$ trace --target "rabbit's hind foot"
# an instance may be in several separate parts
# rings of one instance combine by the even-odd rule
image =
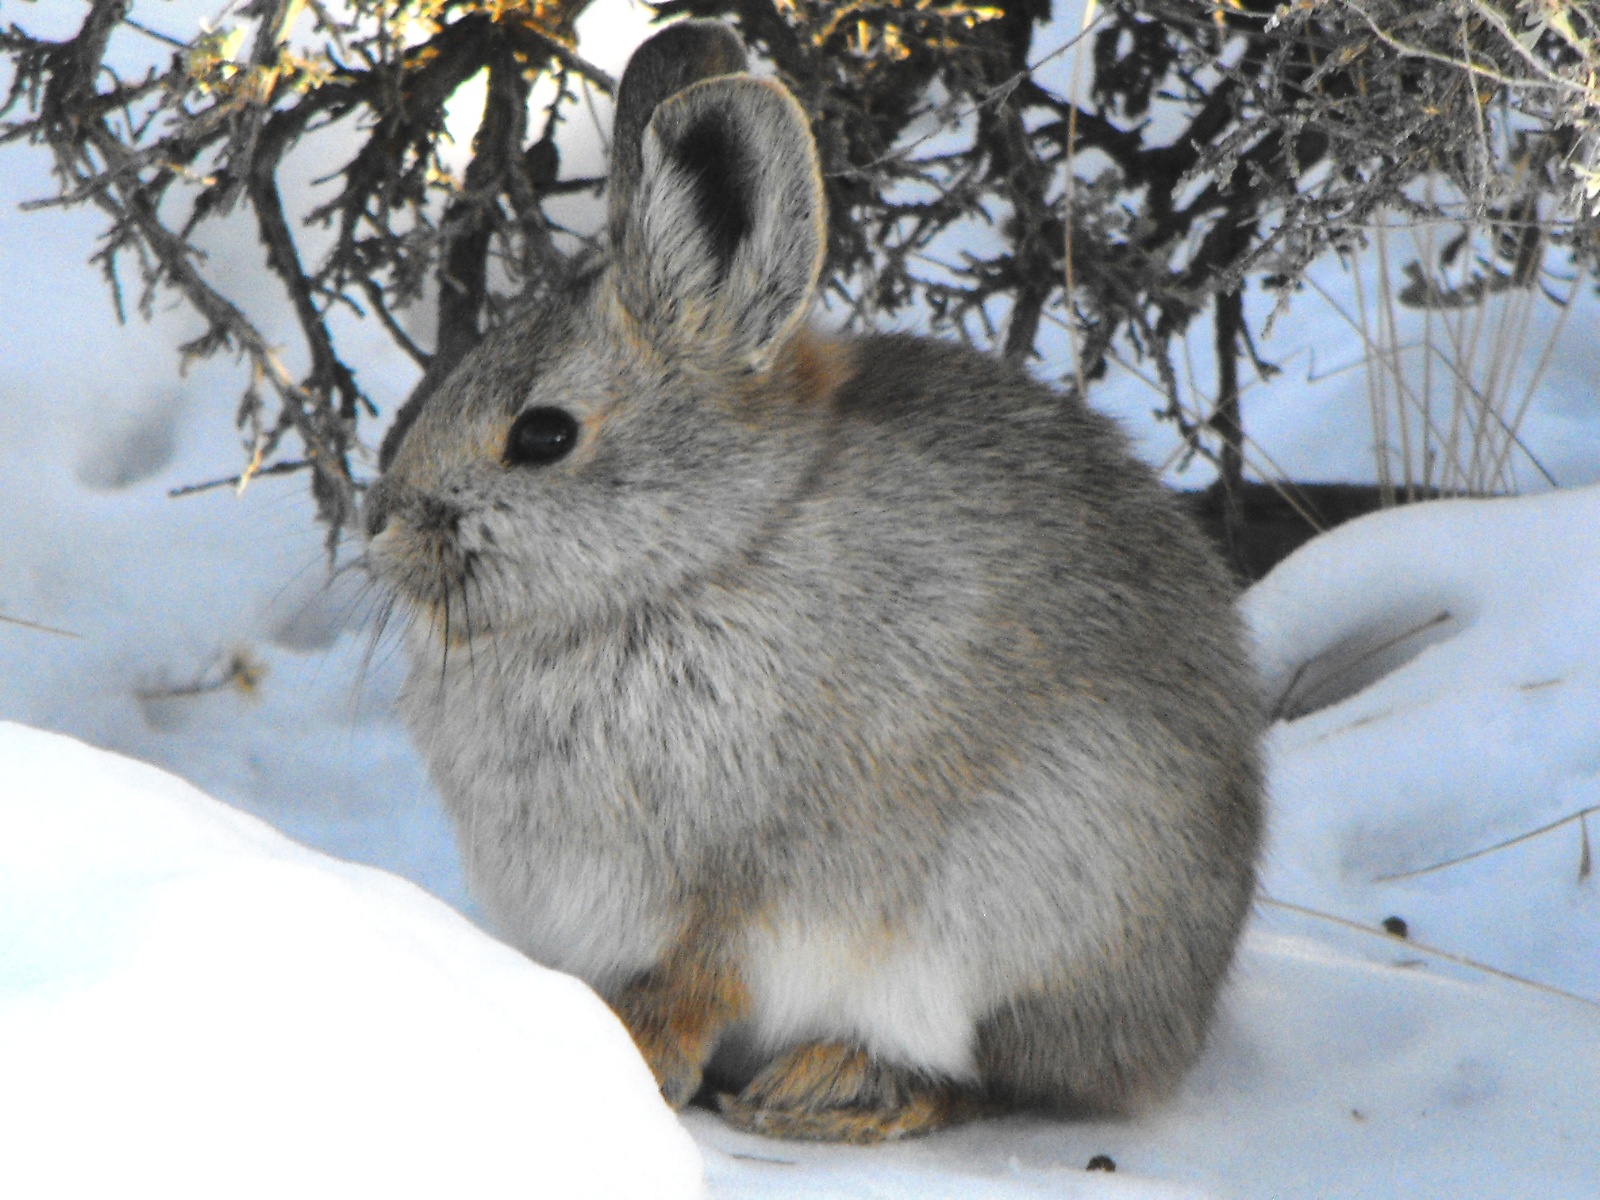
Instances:
[[[923,1134],[953,1122],[981,1115],[982,1105],[976,1090],[876,1059],[860,1046],[832,1042],[804,1044],[791,1050],[767,1065],[737,1096],[722,1094],[718,1102],[725,1119],[750,1132],[791,1139],[866,1144]]]

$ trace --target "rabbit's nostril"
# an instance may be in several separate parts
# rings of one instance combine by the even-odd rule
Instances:
[[[370,540],[380,535],[388,524],[388,507],[377,494],[369,494],[362,515],[366,537]]]

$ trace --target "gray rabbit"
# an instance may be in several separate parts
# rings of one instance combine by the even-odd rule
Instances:
[[[722,27],[692,22],[661,32],[637,53],[620,87],[607,260],[486,340],[391,436],[364,510],[369,568],[412,616],[402,710],[457,826],[471,885],[502,936],[542,963],[581,976],[614,1006],[675,1107],[711,1082],[730,1121],[779,1136],[873,1142],[1012,1107],[1122,1113],[1160,1096],[1198,1053],[1252,896],[1263,814],[1256,744],[1264,721],[1226,577],[1187,518],[1108,421],[985,355],[905,335],[836,339],[806,327],[824,252],[823,194],[807,119],[782,85],[742,73],[743,47]]]

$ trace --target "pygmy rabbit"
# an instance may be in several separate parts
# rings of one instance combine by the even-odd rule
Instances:
[[[368,565],[412,619],[402,710],[456,824],[471,886],[502,935],[539,962],[581,976],[616,1009],[675,1107],[712,1081],[730,1121],[782,1136],[871,1142],[1010,1107],[1122,1112],[1158,1096],[1197,1055],[1251,898],[1263,815],[1256,745],[1263,721],[1227,578],[1187,519],[1108,421],[988,356],[906,335],[837,339],[806,328],[824,254],[824,200],[807,117],[779,83],[749,76],[735,35],[696,22],[664,30],[637,52],[620,87],[606,261],[488,338],[389,438],[364,510]]]

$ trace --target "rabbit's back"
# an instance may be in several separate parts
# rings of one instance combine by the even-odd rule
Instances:
[[[977,738],[1093,728],[1098,713],[1140,738],[1143,725],[1151,726],[1150,756],[1165,736],[1185,747],[1181,756],[1253,763],[1262,720],[1229,578],[1176,498],[1136,459],[1114,423],[983,354],[925,339],[891,334],[849,343],[850,374],[832,399],[835,425],[807,493],[763,552],[788,570],[774,592],[812,592],[816,637],[838,648],[826,673],[873,693],[940,696],[940,716],[970,726]],[[903,721],[907,704],[889,705]]]

